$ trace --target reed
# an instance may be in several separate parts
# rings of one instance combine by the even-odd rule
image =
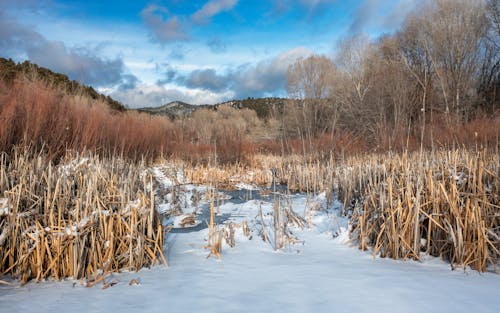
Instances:
[[[441,257],[450,262],[452,268],[469,266],[479,271],[485,271],[498,264],[500,253],[500,159],[498,154],[485,150],[476,152],[465,150],[456,150],[433,153],[422,153],[372,156],[350,160],[352,166],[339,171],[339,194],[344,202],[348,204],[347,214],[351,215],[351,237],[357,241],[362,250],[372,247],[373,254],[396,259],[420,259],[423,254]]]
[[[57,279],[69,277],[77,279],[85,278],[89,284],[110,272],[125,270],[135,270],[158,263],[168,264],[162,252],[164,236],[160,218],[154,207],[154,198],[151,175],[147,172],[144,164],[130,164],[119,158],[104,159],[93,156],[67,155],[56,167],[42,154],[33,156],[29,149],[15,148],[10,156],[4,153],[0,155],[0,191],[5,203],[4,208],[0,208],[0,273],[18,278],[24,283],[32,279],[40,280],[50,277]]]
[[[254,155],[246,163],[220,164],[216,165],[204,164],[193,165],[189,163],[180,161],[176,161],[177,167],[183,169],[186,180],[191,183],[198,184],[209,185],[216,181],[218,187],[228,190],[234,188],[235,184],[240,182],[260,186],[266,186],[270,187],[273,183],[287,185],[291,192],[318,192],[330,190],[333,183],[333,172],[330,170],[335,166],[336,162],[332,157],[325,161],[304,158],[300,156],[296,155],[281,157],[270,155]],[[164,162],[172,163],[164,160]]]
[[[374,255],[399,259],[420,259],[422,254],[442,257],[453,266],[469,266],[482,272],[498,265],[500,246],[500,198],[499,194],[500,158],[497,150],[481,150],[455,149],[416,153],[393,153],[360,155],[338,160],[332,157],[321,160],[308,159],[300,156],[281,157],[266,155],[255,155],[244,165],[239,164],[212,166],[185,166],[187,180],[202,184],[215,184],[227,188],[237,182],[269,186],[274,182],[287,185],[291,192],[307,192],[309,199],[314,199],[314,195],[324,191],[330,201],[337,197],[344,205],[341,214],[350,217],[352,239],[364,250],[371,247]],[[268,223],[262,218],[261,236],[275,248],[282,248],[286,231],[283,227],[288,224],[284,221],[286,205],[282,198],[274,206],[272,223]],[[306,225],[310,226],[310,216],[315,204],[308,201],[304,214]]]

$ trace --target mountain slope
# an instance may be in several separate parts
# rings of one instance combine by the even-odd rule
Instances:
[[[268,118],[275,109],[281,111],[286,102],[293,101],[292,100],[281,98],[249,98],[241,100],[233,100],[215,104],[213,105],[194,105],[179,101],[174,101],[159,107],[146,107],[137,109],[137,111],[147,113],[154,115],[162,115],[167,116],[173,119],[181,117],[187,117],[195,111],[199,109],[211,109],[216,110],[220,106],[230,106],[236,109],[242,109],[246,108],[252,110],[254,110],[259,118]]]
[[[79,93],[104,102],[113,110],[120,111],[125,111],[126,109],[124,105],[108,96],[99,93],[92,87],[83,85],[76,81],[70,79],[64,74],[54,72],[49,69],[42,67],[28,61],[17,63],[10,59],[0,58],[0,79],[4,80],[5,82],[10,83],[19,75],[24,75],[27,77],[35,77],[64,90],[65,91],[71,94],[75,94]]]
[[[215,105],[194,105],[190,104],[180,101],[174,101],[159,107],[150,107],[140,108],[136,111],[147,113],[154,115],[162,115],[167,116],[173,119],[182,117],[186,117],[198,109],[205,108],[215,108]]]

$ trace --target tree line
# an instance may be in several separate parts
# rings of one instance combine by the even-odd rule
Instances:
[[[498,96],[500,81],[500,17],[499,0],[434,0],[408,16],[398,32],[372,39],[364,35],[350,35],[338,41],[338,50],[334,58],[318,55],[299,59],[289,67],[287,75],[287,91],[290,99],[250,99],[226,102],[213,108],[198,109],[189,116],[172,120],[159,116],[152,116],[125,109],[111,98],[100,95],[90,87],[84,87],[62,75],[26,62],[17,64],[10,60],[0,59],[0,151],[8,151],[17,145],[26,145],[37,151],[46,151],[54,160],[62,157],[67,150],[95,151],[101,154],[120,154],[134,160],[162,157],[180,158],[194,162],[243,162],[256,153],[289,154],[306,154],[318,157],[341,156],[370,151],[401,151],[456,146],[493,146],[498,149],[500,141],[500,106]]]
[[[498,127],[500,72],[500,6],[498,0],[437,0],[428,2],[407,17],[399,30],[390,35],[384,35],[374,40],[362,34],[350,35],[338,41],[335,58],[318,55],[300,59],[288,68],[287,89],[289,96],[299,100],[299,104],[282,119],[283,134],[302,138],[307,140],[329,133],[348,131],[369,142],[372,147],[392,148],[413,145],[427,146],[435,144],[440,127],[456,128],[479,119],[488,118],[493,119],[493,125],[483,127]]]

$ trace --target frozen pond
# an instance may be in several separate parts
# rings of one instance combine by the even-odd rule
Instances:
[[[221,259],[210,257],[206,248],[208,231],[205,221],[209,219],[209,204],[207,200],[192,201],[192,194],[205,190],[199,186],[186,186],[186,199],[181,206],[184,213],[198,212],[197,217],[202,222],[196,227],[174,229],[167,235],[164,250],[170,266],[161,265],[139,271],[112,274],[106,279],[117,284],[104,290],[101,284],[88,289],[75,280],[32,282],[23,287],[0,285],[0,312],[120,312],[344,312],[348,313],[375,312],[387,313],[436,312],[468,313],[473,312],[497,312],[500,307],[500,275],[492,273],[480,274],[470,269],[452,271],[449,265],[438,259],[426,257],[420,262],[373,258],[369,251],[363,252],[350,244],[346,229],[348,221],[338,216],[339,204],[327,206],[324,193],[308,201],[307,196],[300,194],[282,197],[283,205],[307,219],[307,204],[313,202],[316,209],[310,213],[311,228],[290,227],[290,232],[300,240],[275,251],[272,244],[262,240],[262,230],[272,237],[273,205],[275,197],[256,190],[224,191],[224,200],[219,202],[216,220],[217,224],[248,223],[249,234],[245,235],[240,228],[236,228],[234,236],[236,244],[233,248],[223,243]],[[129,284],[134,278],[139,284]]]

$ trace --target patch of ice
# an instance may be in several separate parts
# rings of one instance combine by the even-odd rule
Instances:
[[[81,157],[83,158],[76,158],[72,159],[69,163],[59,165],[57,169],[62,176],[68,176],[80,168],[86,166],[88,166],[90,162],[89,163],[90,159],[86,157]]]
[[[2,246],[7,236],[8,230],[8,228],[6,227],[2,227],[2,230],[0,234],[0,246]]]

